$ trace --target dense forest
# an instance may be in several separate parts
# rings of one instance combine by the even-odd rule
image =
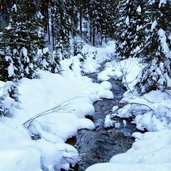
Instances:
[[[104,0],[100,1],[96,0],[24,0],[0,0],[0,79],[3,81],[16,81],[23,77],[32,78],[36,78],[36,71],[38,68],[54,72],[60,72],[59,61],[65,58],[69,58],[71,54],[76,55],[81,52],[82,45],[82,41],[90,44],[94,46],[99,46],[111,39],[116,41],[116,52],[118,55],[118,60],[134,57],[142,59],[142,62],[148,62],[147,66],[142,73],[139,83],[135,87],[140,94],[155,89],[166,89],[171,87],[171,83],[167,79],[171,77],[171,50],[171,0],[166,0],[162,1],[156,0],[141,0]]]
[[[78,53],[80,44],[79,40],[75,38],[79,37],[85,41],[94,45],[101,45],[103,41],[107,41],[107,38],[112,37],[115,28],[114,24],[115,10],[117,2],[112,0],[104,1],[98,1],[94,0],[90,1],[76,0],[69,1],[57,0],[58,1],[50,0],[38,0],[34,1],[30,0],[14,1],[1,0],[0,5],[1,10],[0,13],[0,23],[1,21],[0,34],[1,64],[1,80],[17,79],[25,76],[31,78],[35,77],[34,71],[37,67],[49,70],[53,72],[58,72],[58,60],[69,57],[72,47],[74,55]],[[12,65],[14,66],[12,72]],[[24,55],[23,59],[20,58]],[[7,73],[7,68],[9,72]]]

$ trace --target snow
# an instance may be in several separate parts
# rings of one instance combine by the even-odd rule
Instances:
[[[115,67],[113,66],[116,65],[112,62],[108,62],[110,63],[107,63],[105,69],[98,74],[98,80],[101,81],[106,81],[110,79],[112,77],[114,77],[114,72],[113,72]]]
[[[101,90],[101,92],[100,90],[98,94],[99,96],[99,97],[107,99],[113,99],[114,97],[113,93],[111,91],[107,90]]]
[[[35,162],[39,163],[39,166],[43,164],[45,168],[56,167],[60,168],[67,167],[70,163],[75,164],[78,159],[78,154],[76,150],[71,146],[65,144],[66,139],[75,135],[78,129],[85,128],[94,129],[94,124],[89,120],[83,118],[87,114],[93,114],[95,108],[92,106],[92,102],[89,98],[90,94],[92,97],[95,88],[97,92],[102,90],[102,87],[99,85],[94,85],[89,78],[88,81],[86,78],[81,81],[73,78],[69,80],[57,74],[53,74],[46,72],[40,71],[39,73],[40,79],[28,80],[30,79],[22,79],[20,83],[19,88],[20,95],[19,99],[22,103],[20,105],[21,109],[17,109],[14,113],[14,117],[11,119],[5,118],[1,119],[1,126],[4,121],[5,129],[1,128],[1,140],[0,145],[3,150],[15,149],[17,151],[21,148],[27,152],[21,155],[33,155],[29,152],[33,150],[33,149],[38,151],[39,156],[41,156],[41,161],[39,157]],[[29,127],[30,134],[36,133],[41,136],[42,140],[34,141],[31,140],[28,133],[24,127],[23,128],[23,123],[37,114],[52,108],[55,106],[59,106],[46,115],[42,117],[36,119],[31,123],[31,127]],[[94,99],[100,98],[97,93]],[[10,138],[15,140],[13,142],[9,141]],[[2,163],[0,159],[0,165],[6,166]],[[67,156],[71,156],[69,160]],[[14,170],[19,170],[20,166],[18,166],[19,168]],[[17,154],[16,155],[20,154],[20,150]],[[61,149],[57,149],[60,147],[61,145]],[[29,170],[29,166],[28,169],[23,170]]]
[[[84,43],[83,49],[81,51],[77,56],[72,56],[68,59],[66,59],[60,62],[61,65],[63,70],[66,71],[62,74],[64,74],[69,71],[69,73],[71,68],[72,70],[74,75],[78,77],[79,77],[81,73],[93,73],[97,71],[100,67],[103,62],[107,60],[111,60],[115,55],[115,43],[112,41],[111,41],[101,47],[94,47]]]
[[[50,50],[46,47],[47,48],[43,48],[43,54],[47,54],[49,51]]]
[[[139,5],[137,9],[137,12],[140,13],[142,12],[141,6]]]
[[[147,164],[149,165],[143,164],[126,164],[128,165],[116,164],[105,163],[103,164],[96,164],[92,166],[85,170],[88,171],[119,171],[117,170],[122,171],[134,171],[132,170],[139,171],[149,171],[153,170],[158,171],[170,171],[171,165],[171,164],[161,165],[162,164],[151,165]]]
[[[163,5],[161,4],[166,4],[167,2],[167,0],[160,0],[159,7],[159,8]]]
[[[103,88],[107,90],[111,90],[112,88],[112,84],[108,81],[102,81],[104,82],[100,82],[102,83],[100,84]]]
[[[108,80],[113,77],[117,79],[122,79],[123,84],[127,87],[128,90],[132,91],[134,88],[135,83],[136,85],[137,79],[137,78],[139,74],[142,70],[143,67],[146,67],[142,64],[141,64],[139,59],[135,58],[131,58],[120,61],[116,61],[108,63],[107,64],[105,68],[102,72],[98,74],[98,79],[103,81]]]
[[[105,128],[109,128],[109,127],[113,126],[113,122],[110,117],[110,115],[107,115],[105,118],[104,126]]]
[[[69,164],[74,166],[79,159],[77,150],[72,146],[65,143],[66,140],[76,135],[77,131],[82,128],[92,129],[96,128],[94,124],[91,120],[85,118],[86,115],[92,115],[94,111],[93,103],[102,98],[112,99],[113,95],[110,90],[112,85],[108,82],[102,82],[101,84],[93,83],[91,79],[85,76],[81,76],[82,72],[87,72],[87,73],[96,71],[100,65],[99,63],[104,61],[105,58],[110,58],[113,51],[114,44],[111,43],[109,48],[108,46],[100,48],[89,48],[88,57],[85,61],[83,69],[80,59],[84,57],[80,54],[79,54],[68,59],[61,61],[62,74],[53,74],[46,71],[38,71],[39,79],[31,79],[23,78],[18,82],[19,100],[19,108],[17,108],[14,101],[10,102],[11,99],[6,98],[6,102],[9,101],[6,107],[12,109],[9,105],[14,105],[11,112],[13,116],[12,118],[1,117],[0,122],[1,135],[0,148],[0,170],[7,171],[17,170],[18,171],[39,171],[43,169],[51,171],[55,169],[58,170],[62,169],[69,170]],[[29,137],[37,135],[42,138],[35,141]],[[23,57],[27,57],[27,52],[23,47],[22,51]],[[0,85],[5,87],[5,83],[0,81]],[[96,55],[95,49],[99,55],[94,58],[92,57]],[[43,53],[47,52],[47,49],[44,49]],[[101,55],[103,56],[103,60],[101,59]],[[95,66],[95,70],[91,69]],[[3,94],[3,88],[2,90],[1,95]]]
[[[8,76],[11,77],[14,75],[14,68],[13,63],[9,63],[11,64],[8,66]]]
[[[38,71],[39,79],[28,79],[24,78],[18,83],[19,97],[19,104],[7,96],[3,102],[3,104],[6,108],[10,108],[13,117],[9,118],[5,117],[0,117],[0,170],[7,171],[37,171],[46,170],[50,171],[63,169],[68,170],[70,164],[74,166],[79,160],[78,151],[72,146],[65,143],[67,139],[75,136],[78,130],[82,128],[94,129],[96,125],[90,120],[85,118],[86,115],[92,115],[94,111],[93,103],[102,98],[111,99],[115,97],[111,91],[112,86],[108,79],[113,78],[120,79],[127,89],[120,103],[127,104],[122,108],[114,106],[111,114],[122,118],[135,117],[133,121],[140,130],[147,130],[151,132],[143,133],[134,133],[135,141],[131,149],[124,153],[113,156],[108,163],[100,163],[89,167],[86,171],[116,171],[114,170],[127,171],[131,170],[146,171],[152,170],[159,171],[171,171],[170,157],[171,145],[171,117],[170,113],[171,109],[170,105],[171,103],[171,91],[163,92],[158,90],[150,92],[141,96],[134,92],[134,87],[139,78],[139,75],[145,66],[139,59],[133,58],[127,59],[120,61],[115,61],[115,46],[114,42],[110,42],[100,47],[95,47],[85,44],[80,54],[61,61],[62,74],[54,74],[44,71]],[[81,74],[84,74],[97,72],[101,65],[107,60],[104,70],[98,74],[98,79],[101,83],[93,83],[91,79]],[[0,81],[0,92],[1,96],[7,95],[11,84]],[[107,115],[105,119],[105,127],[113,126],[117,127],[121,126],[117,122],[115,123],[110,119],[111,115]],[[164,33],[161,29],[159,34],[162,43],[165,48]],[[29,136],[39,135],[42,138],[35,141]],[[46,53],[49,49],[45,49],[39,53]],[[28,56],[26,52],[22,50],[24,57]],[[126,120],[123,120],[123,124],[126,125]]]
[[[10,30],[12,27],[11,23],[9,23],[8,26],[5,27],[6,30]]]
[[[21,94],[20,99],[23,103],[21,104],[22,110],[18,110],[15,114],[16,118],[20,124],[24,123],[26,121],[30,118],[37,114],[52,108],[56,105],[56,108],[52,110],[52,112],[42,117],[38,118],[32,122],[32,126],[30,129],[32,134],[38,132],[41,137],[47,141],[44,142],[44,146],[41,150],[47,147],[49,148],[49,142],[53,148],[51,156],[47,155],[46,152],[40,155],[46,156],[47,159],[42,162],[47,166],[45,167],[50,167],[50,165],[56,165],[56,163],[60,164],[62,159],[57,162],[51,161],[53,159],[58,155],[55,151],[54,142],[56,147],[60,145],[57,143],[63,143],[69,138],[75,135],[78,129],[85,128],[94,129],[94,124],[89,120],[84,118],[85,115],[90,115],[94,113],[94,108],[92,103],[99,98],[105,97],[109,94],[109,90],[102,89],[102,86],[97,84],[93,84],[90,79],[84,78],[86,79],[79,80],[70,73],[71,75],[66,78],[60,75],[56,74],[51,74],[47,72],[40,71],[39,73],[40,79],[31,80],[27,79],[22,79],[20,84],[19,91]],[[66,167],[67,161],[60,167]],[[93,101],[90,100],[90,98],[94,94]],[[76,162],[78,157],[78,153],[74,160]],[[71,151],[69,155],[76,154]],[[99,92],[103,92],[103,96],[101,93]],[[50,161],[48,162],[47,164],[46,160]]]
[[[26,48],[24,46],[21,50],[21,52],[25,58],[26,57],[28,56],[28,52]]]
[[[129,16],[127,16],[125,22],[128,27],[130,23],[129,19],[130,21]]]
[[[156,163],[165,165],[169,164],[170,164],[171,156],[170,158],[169,152],[171,149],[170,140],[171,142],[171,131],[169,130],[161,130],[163,131],[153,132],[148,132],[144,134],[138,133],[134,133],[133,135],[136,139],[136,140],[131,149],[126,152],[128,153],[119,154],[115,156],[114,155],[110,161],[110,162],[114,163],[118,163],[122,162],[124,164],[128,164],[126,163],[132,164],[130,163],[137,164],[142,164],[140,163],[154,165],[155,168]],[[169,167],[169,168],[171,168],[171,164]]]
[[[164,30],[163,29],[159,29],[158,33],[160,42],[161,42],[161,44],[163,51],[166,55],[169,59],[170,58],[171,52],[170,53],[169,49],[166,38],[166,34]]]
[[[36,148],[30,148],[29,146],[33,145],[32,144],[28,142],[30,141],[31,143],[30,138],[24,129],[18,127],[14,129],[14,128],[9,124],[14,121],[10,121],[10,123],[6,124],[4,119],[1,119],[0,130],[1,128],[0,137],[1,135],[0,148],[0,170],[6,171],[21,170],[21,171],[25,170],[32,171],[30,170],[40,171],[40,155]],[[20,148],[16,147],[19,146],[20,146]]]
[[[121,102],[125,103],[129,103],[127,105],[120,109],[116,112],[114,111],[113,115],[115,115],[121,117],[130,117],[135,116],[135,122],[137,126],[138,129],[142,130],[146,129],[150,131],[157,131],[166,128],[170,129],[171,127],[170,120],[171,122],[171,117],[170,113],[171,107],[170,108],[171,99],[169,94],[158,90],[156,91],[152,91],[140,97],[136,96],[137,95],[126,96],[123,98]]]
[[[142,70],[145,66],[141,61],[135,58],[130,58],[118,62],[114,61],[107,63],[105,69],[98,76],[99,80],[108,80],[112,78],[122,79],[121,80],[127,89],[120,103],[126,104],[121,108],[118,106],[114,106],[112,110],[113,111],[112,115],[115,116],[123,118],[136,117],[133,121],[136,125],[137,129],[142,130],[147,130],[150,132],[142,133],[137,132],[133,134],[135,141],[130,149],[126,153],[122,153],[114,156],[111,159],[108,163],[101,163],[95,164],[87,168],[86,171],[113,171],[117,170],[124,171],[133,171],[131,170],[146,171],[152,170],[159,171],[167,171],[171,170],[171,165],[170,163],[171,159],[170,155],[171,147],[170,143],[171,141],[171,113],[170,115],[171,107],[171,94],[170,90],[163,92],[158,90],[152,91],[141,96],[140,96],[134,91],[134,87],[138,80]],[[110,119],[111,115],[107,115],[105,121],[105,127],[116,126],[120,127]],[[166,48],[164,39],[164,35],[162,31],[160,31],[160,39],[163,44],[163,48]],[[123,124],[125,125],[127,124],[124,119]]]
[[[157,24],[157,21],[155,19],[152,23],[151,27],[151,31],[152,31],[156,28]]]
[[[39,156],[33,155],[33,152],[26,151],[21,149],[16,149],[18,150],[0,150],[0,159],[1,163],[0,168],[1,171],[15,171],[13,170],[22,171],[26,170],[29,171],[42,171],[42,169],[40,169],[40,163],[36,161],[40,160]]]
[[[18,5],[14,4],[11,9],[16,12],[17,12],[17,6]]]
[[[112,75],[111,75],[113,71],[113,69],[111,66],[110,68],[106,67],[106,69],[100,73],[98,75],[98,80],[101,81],[106,81],[110,79]]]
[[[93,47],[87,44],[84,45],[82,51],[82,53],[86,55],[87,57],[84,62],[83,65],[83,69],[85,73],[91,73],[96,72],[103,62],[107,60],[110,60],[115,57],[115,43],[113,41],[109,41],[107,44],[103,44],[103,46],[101,47]]]

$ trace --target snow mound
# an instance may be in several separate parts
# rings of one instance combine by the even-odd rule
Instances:
[[[150,164],[157,168],[155,165],[158,164],[165,165],[170,164],[171,157],[169,153],[170,153],[171,149],[171,143],[170,145],[171,137],[171,131],[169,130],[161,130],[163,131],[154,132],[150,132],[143,134],[139,133],[135,133],[133,134],[136,139],[136,140],[131,149],[126,152],[127,153],[119,154],[117,155],[112,157],[111,162],[113,163],[132,164],[130,163],[137,164],[135,163],[142,164]],[[171,170],[171,167],[169,167],[170,168]]]
[[[153,132],[149,132],[144,134],[138,133],[134,133],[134,138],[135,136],[136,140],[131,149],[124,153],[113,156],[111,160],[109,161],[112,163],[106,163],[96,164],[86,169],[86,171],[116,171],[120,170],[121,171],[133,171],[131,170],[140,171],[148,171],[152,170],[159,171],[167,171],[171,170],[171,163],[170,165],[171,158],[170,154],[171,148],[171,131],[169,130],[161,130],[163,131]]]
[[[113,164],[106,163],[102,164],[96,164],[92,166],[85,170],[88,171],[119,171],[117,170],[122,171],[149,171],[153,170],[158,171],[170,171],[171,168],[171,164],[161,164],[163,165],[159,164],[153,165],[137,164],[129,164],[125,165],[119,164]]]
[[[110,83],[104,83],[100,84],[94,83],[87,77],[81,75],[80,66],[80,62],[74,57],[74,62],[69,60],[73,60],[71,57],[64,65],[63,63],[64,72],[63,70],[62,75],[49,73],[50,72],[40,71],[38,73],[40,78],[31,80],[24,78],[20,80],[18,88],[20,96],[19,95],[20,107],[13,110],[13,118],[1,118],[0,125],[1,132],[0,133],[1,138],[0,145],[0,150],[2,153],[0,156],[0,170],[7,171],[15,170],[20,171],[38,171],[42,168],[45,170],[62,169],[69,170],[70,165],[75,165],[79,159],[77,151],[73,146],[64,143],[66,140],[71,137],[76,135],[77,131],[82,128],[92,129],[96,128],[94,124],[91,120],[85,118],[86,115],[92,115],[94,111],[93,103],[102,98],[113,98],[113,93],[109,90],[111,86]],[[36,141],[32,141],[31,137],[36,138],[41,138]],[[74,63],[73,69],[69,68],[69,67],[72,62]],[[1,86],[5,86],[7,84],[0,82]],[[0,90],[1,96],[3,93],[3,89]],[[12,156],[10,159],[8,155]],[[9,162],[11,166],[10,168]]]
[[[112,84],[108,81],[103,81],[100,85],[105,89],[107,90],[111,90],[112,88]]]
[[[123,108],[119,109],[117,107],[113,114],[115,116],[117,116],[125,118],[131,117],[135,117],[135,122],[139,130],[143,130],[146,129],[150,131],[156,131],[161,130],[166,128],[171,129],[171,117],[170,113],[171,109],[170,102],[171,104],[171,98],[170,94],[166,92],[162,92],[158,90],[154,91],[152,91],[140,97],[135,95],[130,96],[125,96],[122,100],[121,102],[127,104]]]
[[[101,92],[100,90],[98,94],[99,96],[99,97],[107,99],[113,99],[114,97],[113,93],[111,91],[107,90],[101,90]]]
[[[139,74],[145,66],[146,65],[141,64],[139,59],[134,58],[130,58],[120,61],[113,61],[106,64],[105,70],[98,74],[98,79],[103,81],[108,80],[112,77],[112,78],[121,79],[123,83],[127,88],[130,92],[131,91],[134,89],[134,86],[137,82],[137,78]]]
[[[33,156],[33,152],[20,149],[14,149],[12,150],[0,150],[0,170],[3,171],[15,171],[13,170],[20,171],[42,171],[42,169],[40,169],[40,162],[39,164],[40,156],[37,154],[36,156],[35,151]]]

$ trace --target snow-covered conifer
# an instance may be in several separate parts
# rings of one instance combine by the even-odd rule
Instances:
[[[23,0],[19,3],[15,4],[10,8],[8,8],[8,19],[6,27],[3,31],[2,42],[0,46],[1,52],[2,50],[1,59],[6,65],[5,71],[5,75],[1,75],[2,80],[15,80],[24,77],[32,78],[36,77],[36,69],[38,68],[52,70],[52,66],[55,63],[50,57],[47,50],[45,52],[45,32],[43,26],[43,17],[40,12],[39,8],[35,2],[26,0]]]
[[[143,16],[144,10],[144,1],[125,0],[121,0],[117,8],[117,15],[115,23],[116,27],[115,35],[116,43],[116,51],[121,58],[123,59],[131,57],[136,57],[138,56],[142,45],[143,37],[143,33],[141,29],[143,24],[144,18],[144,14]]]
[[[171,31],[171,2],[170,0],[162,1],[157,0],[153,1],[148,1],[146,12],[145,20],[145,24],[143,29],[145,32],[144,37],[145,35],[145,40],[143,43],[142,54],[145,60],[148,61],[148,66],[143,70],[138,83],[136,86],[139,92],[143,93],[148,92],[152,90],[158,89],[163,90],[169,88],[170,90],[171,86],[171,72],[170,74],[171,68],[171,37],[170,39]]]

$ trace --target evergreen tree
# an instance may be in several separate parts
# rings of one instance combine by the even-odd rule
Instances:
[[[0,47],[3,52],[1,55],[1,59],[5,64],[8,63],[8,67],[6,69],[5,75],[1,75],[1,79],[17,79],[21,78],[25,76],[29,78],[32,78],[36,76],[35,71],[38,68],[48,68],[49,63],[51,62],[48,58],[48,52],[45,48],[44,31],[42,25],[43,17],[33,1],[29,0],[23,0],[12,6],[8,11],[9,17],[8,24],[5,28],[3,32],[1,47]]]
[[[156,0],[154,1],[148,1],[146,12],[145,20],[145,24],[143,28],[141,29],[145,31],[145,40],[143,43],[142,53],[145,60],[148,61],[148,65],[143,70],[138,83],[136,86],[138,92],[143,93],[158,89],[163,90],[170,88],[171,88],[171,84],[169,80],[170,79],[171,79],[171,40],[170,36],[171,34],[171,1],[169,0],[164,1]]]
[[[141,29],[144,23],[144,0],[141,1],[137,0],[121,0],[117,8],[117,17],[115,22],[116,28],[115,35],[114,37],[116,41],[116,52],[119,54],[117,55],[123,59],[131,57],[138,57],[139,54],[142,46],[143,38],[144,33],[143,32]]]
[[[18,93],[18,89],[16,84],[10,81],[7,81],[3,87],[3,88],[1,87],[3,91],[2,90],[2,95],[0,97],[0,116],[5,116],[9,117],[13,116],[15,109],[19,107]]]
[[[149,92],[149,91],[157,89],[161,89],[162,90],[171,87],[171,83],[170,83],[168,78],[171,78],[170,70],[171,68],[171,42],[170,38],[171,28],[171,0],[162,1],[158,0],[150,1],[152,0],[147,1],[121,0],[117,10],[118,12],[118,16],[116,22],[116,29],[115,36],[117,43],[116,50],[118,54],[122,59],[132,57],[139,57],[148,62],[148,66],[145,68],[140,76],[138,84],[136,85],[136,89],[141,93]]]

